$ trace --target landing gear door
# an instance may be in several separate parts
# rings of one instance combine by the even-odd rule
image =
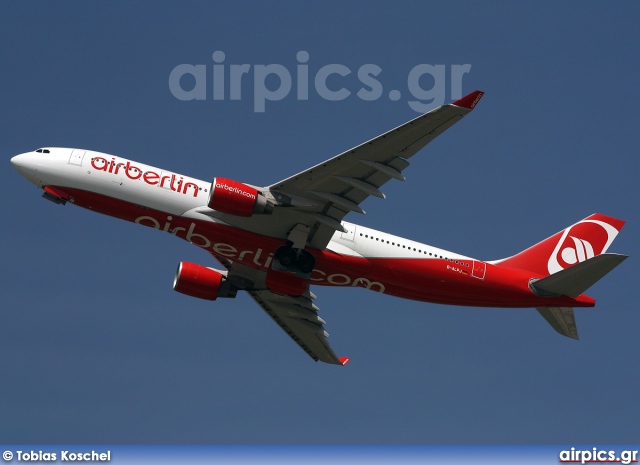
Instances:
[[[356,225],[349,223],[343,222],[342,225],[344,227],[346,231],[341,234],[341,238],[345,240],[352,241],[354,241],[356,230]]]

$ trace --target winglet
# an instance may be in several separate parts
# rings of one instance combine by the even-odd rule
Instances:
[[[469,110],[473,110],[484,94],[485,93],[481,91],[477,90],[473,92],[452,103],[452,104]]]
[[[339,357],[338,359],[344,367],[350,360],[350,358],[346,357]]]

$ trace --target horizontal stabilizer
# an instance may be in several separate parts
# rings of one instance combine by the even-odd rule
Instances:
[[[557,272],[545,278],[532,282],[531,286],[536,293],[541,296],[545,296],[564,295],[572,297],[577,297],[603,277],[628,257],[626,255],[606,253],[591,258],[566,269]]]
[[[561,307],[554,307],[550,308],[537,308],[537,310],[554,329],[559,333],[573,339],[579,339],[574,314],[573,308]]]

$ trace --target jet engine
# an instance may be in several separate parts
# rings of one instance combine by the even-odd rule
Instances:
[[[237,216],[248,217],[254,214],[270,214],[273,210],[273,203],[266,199],[257,189],[239,182],[224,178],[216,177],[212,182],[209,195],[208,206],[213,209],[221,212]]]
[[[188,262],[181,262],[177,269],[174,280],[173,289],[178,292],[194,297],[209,300],[214,300],[219,297],[235,297],[237,291],[227,282],[224,274],[214,269]]]

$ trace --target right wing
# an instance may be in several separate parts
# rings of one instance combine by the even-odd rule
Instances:
[[[268,290],[251,290],[247,292],[277,324],[312,358],[316,361],[320,361],[331,364],[345,365],[350,359],[336,356],[327,341],[328,335],[323,326],[325,322],[318,315],[318,308],[312,302],[312,294],[308,290],[301,296],[292,296],[276,294]]]
[[[227,270],[227,279],[236,289],[245,290],[272,319],[314,360],[331,364],[346,365],[348,358],[336,356],[329,344],[327,339],[329,335],[324,329],[325,321],[318,316],[319,309],[312,301],[316,296],[307,288],[301,296],[293,296],[277,294],[268,290],[265,283],[266,271],[258,270],[222,257],[212,254]]]

